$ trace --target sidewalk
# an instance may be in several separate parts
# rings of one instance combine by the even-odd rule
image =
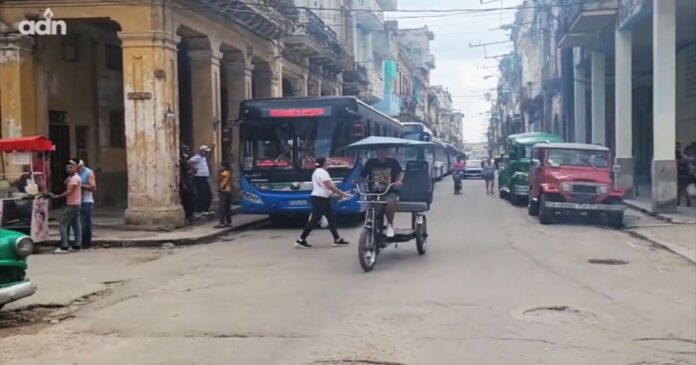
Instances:
[[[673,213],[652,213],[652,204],[649,189],[641,188],[643,194],[630,199],[625,199],[626,205],[631,208],[656,217],[662,220],[672,223],[696,223],[696,207],[685,207],[683,199],[681,205],[677,207],[677,212]]]
[[[646,240],[685,258],[696,264],[696,223],[672,223],[668,220],[649,214],[644,213],[638,210],[634,211],[628,210],[626,218],[626,227],[624,231],[630,235]]]
[[[211,220],[204,222],[199,222],[190,226],[170,231],[161,231],[143,230],[123,224],[123,218],[118,216],[112,217],[105,216],[95,217],[95,227],[93,235],[93,245],[104,247],[158,247],[164,244],[185,245],[211,241],[237,230],[243,229],[267,219],[264,215],[254,215],[234,214],[233,219],[233,227],[221,229],[214,228],[218,220]],[[56,225],[52,221],[49,239],[51,245],[55,244],[61,239]]]

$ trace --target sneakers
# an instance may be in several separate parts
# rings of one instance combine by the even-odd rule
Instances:
[[[344,247],[349,245],[350,244],[349,242],[344,240],[343,238],[339,238],[338,240],[335,240],[333,246],[336,247]]]
[[[67,254],[71,252],[69,249],[59,248],[58,248],[52,253],[57,254]]]
[[[230,223],[226,223],[224,224],[219,224],[214,226],[214,228],[219,229],[231,228],[232,226],[232,224]]]
[[[307,241],[302,239],[297,239],[294,246],[297,248],[302,248],[302,249],[306,248],[310,248],[312,247]]]
[[[393,238],[395,236],[395,232],[393,227],[392,225],[388,225],[386,229],[386,236],[389,238]]]

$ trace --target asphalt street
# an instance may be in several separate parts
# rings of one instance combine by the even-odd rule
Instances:
[[[0,364],[107,364],[278,364],[289,365],[328,364],[457,364],[696,364],[696,267],[687,260],[624,233],[587,222],[542,226],[521,207],[514,207],[495,196],[486,196],[482,181],[464,181],[463,195],[453,196],[450,179],[437,184],[436,199],[428,218],[430,235],[427,255],[418,256],[414,241],[389,248],[380,257],[374,272],[363,273],[358,263],[357,243],[360,227],[342,227],[341,234],[353,243],[347,248],[332,248],[328,230],[317,230],[309,237],[314,249],[300,250],[292,247],[300,229],[264,227],[235,235],[212,244],[173,249],[171,253],[122,269],[125,282],[108,295],[86,306],[59,324],[11,336],[0,336]],[[103,254],[118,255],[118,249]]]

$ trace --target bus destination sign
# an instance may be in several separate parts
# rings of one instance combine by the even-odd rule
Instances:
[[[282,118],[305,117],[315,117],[326,116],[330,114],[326,108],[294,108],[292,109],[268,109],[267,112],[269,117],[276,118]]]

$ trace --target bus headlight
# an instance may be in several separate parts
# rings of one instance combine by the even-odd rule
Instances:
[[[561,186],[561,190],[565,192],[572,192],[572,184],[568,183],[562,183]]]
[[[605,194],[609,192],[609,187],[606,185],[600,185],[598,188],[598,192],[601,194]]]
[[[34,249],[34,243],[31,238],[27,236],[17,238],[15,242],[15,250],[18,256],[22,257],[26,257],[33,253]]]
[[[256,204],[263,204],[263,200],[257,195],[252,193],[246,192],[242,192],[243,199],[251,203]]]

